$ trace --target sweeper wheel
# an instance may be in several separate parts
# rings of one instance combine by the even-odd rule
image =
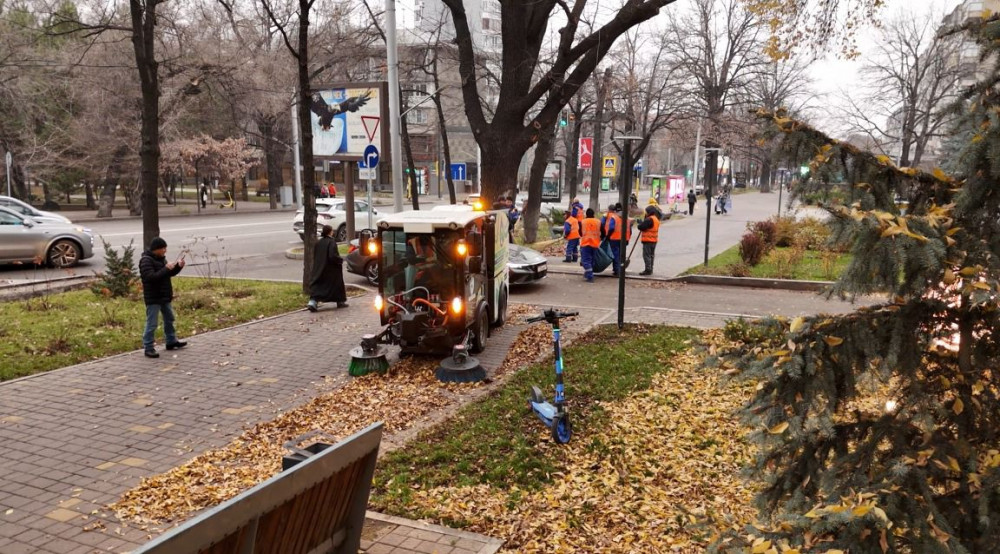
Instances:
[[[463,354],[456,354],[441,361],[439,366],[436,371],[435,375],[438,380],[444,382],[456,382],[461,383],[482,381],[486,379],[486,373],[484,369],[477,358]]]
[[[387,356],[389,349],[383,345],[379,345],[372,348],[367,349],[363,346],[354,347],[350,352],[351,358],[348,370],[349,375],[356,377],[366,375],[373,372],[380,373],[385,373],[389,367]]]

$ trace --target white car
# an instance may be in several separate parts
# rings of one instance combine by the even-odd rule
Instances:
[[[346,211],[347,202],[343,199],[331,198],[320,198],[315,200],[317,212],[317,234],[321,231],[323,225],[331,225],[335,230],[334,237],[337,242],[343,242],[347,240]],[[367,228],[374,228],[379,214],[373,207],[371,226],[368,225],[368,203],[364,201],[354,201],[355,229],[359,230]],[[305,237],[304,230],[304,208],[299,208],[294,216],[292,229],[304,241]]]
[[[0,207],[4,207],[29,217],[39,223],[51,223],[72,224],[69,219],[56,213],[39,210],[28,204],[18,199],[7,196],[0,196]]]

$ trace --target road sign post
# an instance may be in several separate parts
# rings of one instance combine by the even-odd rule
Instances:
[[[372,182],[377,171],[377,167],[380,159],[378,148],[374,144],[369,144],[365,149],[360,165],[366,169],[367,189],[368,219],[367,229],[373,229],[373,223]],[[374,136],[374,131],[370,134]]]

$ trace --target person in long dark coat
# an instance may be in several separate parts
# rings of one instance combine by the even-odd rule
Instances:
[[[324,225],[321,237],[315,246],[313,259],[312,278],[310,284],[310,299],[306,307],[311,311],[317,311],[319,302],[336,302],[338,308],[344,308],[348,306],[345,286],[343,278],[343,259],[339,254],[337,244],[333,236],[334,229],[329,225]]]

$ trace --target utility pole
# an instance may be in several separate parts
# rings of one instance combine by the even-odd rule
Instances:
[[[619,252],[619,258],[624,257],[627,250],[629,230],[628,214],[630,205],[628,195],[631,188],[628,184],[632,181],[632,140],[642,140],[642,137],[634,136],[617,137],[624,142],[622,153],[622,170],[623,182],[619,189],[619,204],[622,208],[621,220],[622,224]],[[624,323],[625,291],[625,272],[624,259],[619,259],[619,267],[618,282],[619,288],[617,323],[619,330],[623,329]]]
[[[400,92],[398,70],[396,11],[395,0],[386,0],[386,35],[388,78],[388,90],[390,134],[391,166],[394,207],[396,212],[403,211],[402,178],[402,156],[401,133],[400,100]]]
[[[708,198],[706,218],[706,228],[704,258],[704,266],[708,267],[709,255],[710,231],[710,225],[712,210],[712,200],[714,195],[713,191],[717,175],[717,165],[720,148],[714,147],[705,147],[706,157],[705,178],[706,194]]]
[[[293,133],[293,139],[294,145],[293,149],[294,155],[294,165],[293,169],[295,189],[295,194],[300,207],[304,207],[304,200],[302,194],[300,148],[301,150],[297,109],[297,101],[298,95],[293,93],[293,100],[291,108],[291,122]],[[199,192],[197,193],[200,195],[200,189],[196,188]],[[280,203],[280,190],[278,191]],[[200,205],[200,196],[199,197],[199,207]]]

